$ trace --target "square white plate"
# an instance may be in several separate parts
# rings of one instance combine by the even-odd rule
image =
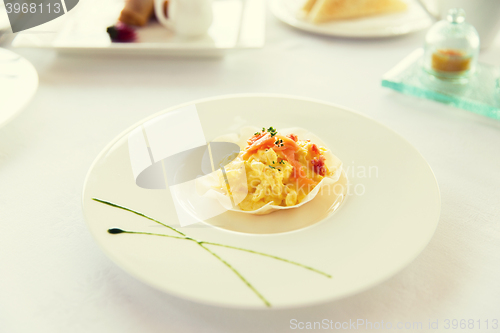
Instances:
[[[124,5],[124,0],[88,0],[79,3],[77,7],[58,19],[38,27],[19,33],[12,43],[13,47],[26,47],[53,48],[65,53],[92,54],[140,54],[163,55],[202,56],[221,56],[226,50],[248,48],[258,48],[263,47],[265,40],[265,5],[264,0],[216,0],[213,4],[214,21],[205,37],[190,39],[182,38],[152,20],[147,26],[136,29],[138,38],[136,42],[130,43],[112,43],[106,31],[107,27],[115,24]]]

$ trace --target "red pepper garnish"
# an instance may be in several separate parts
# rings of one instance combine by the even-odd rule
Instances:
[[[320,155],[321,152],[320,151],[317,145],[316,144],[312,144],[310,147],[311,152],[316,155]]]
[[[312,169],[318,174],[322,176],[325,176],[326,174],[325,159],[325,157],[321,155],[321,156],[313,158],[311,161],[311,163],[313,167]]]

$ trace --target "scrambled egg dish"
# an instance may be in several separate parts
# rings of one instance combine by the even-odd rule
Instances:
[[[229,155],[228,159],[235,159],[224,167],[226,180],[229,184],[234,184],[244,170],[246,174],[246,186],[245,190],[246,196],[238,205],[241,210],[248,211],[256,210],[269,203],[279,206],[293,206],[299,204],[310,191],[325,177],[331,176],[335,170],[329,170],[325,162],[324,154],[328,149],[316,145],[308,140],[299,140],[295,134],[283,135],[277,132],[274,128],[270,127],[256,133],[247,140],[247,147],[240,152],[237,157]],[[232,194],[227,186],[222,190],[231,196],[239,189],[231,186]]]

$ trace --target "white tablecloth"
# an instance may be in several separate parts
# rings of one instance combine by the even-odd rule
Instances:
[[[314,36],[283,25],[268,13],[266,47],[262,49],[234,52],[221,59],[170,59],[160,58],[70,57],[43,50],[15,50],[33,63],[39,72],[40,84],[38,92],[28,107],[0,131],[0,333],[29,332],[283,332],[292,331],[291,319],[302,323],[326,320],[340,323],[359,320],[407,325],[422,321],[423,329],[405,329],[400,332],[445,331],[446,319],[475,319],[475,328],[462,331],[492,332],[493,319],[500,319],[500,122],[434,102],[405,96],[381,87],[381,76],[422,43],[425,32],[389,39],[355,40]],[[159,292],[126,274],[105,256],[93,240],[85,225],[80,201],[84,178],[93,160],[105,145],[123,130],[145,117],[172,105],[209,96],[245,92],[279,93],[304,96],[336,103],[367,114],[394,129],[418,148],[435,172],[442,193],[442,211],[440,223],[431,242],[418,258],[400,273],[378,286],[347,299],[307,308],[275,311],[248,311],[216,308],[186,301]],[[500,38],[494,46],[482,54],[482,59],[500,65]],[[437,321],[440,330],[428,330],[429,321]]]

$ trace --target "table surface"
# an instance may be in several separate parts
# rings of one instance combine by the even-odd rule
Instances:
[[[443,331],[447,319],[474,319],[476,327],[469,332],[493,332],[492,322],[500,316],[500,122],[434,102],[402,95],[380,86],[381,76],[405,56],[422,44],[425,32],[389,39],[360,40],[320,37],[295,30],[279,22],[268,12],[266,46],[262,49],[236,51],[220,59],[190,59],[123,57],[85,57],[63,56],[49,50],[14,50],[35,64],[41,82],[38,92],[27,108],[0,130],[0,332],[279,332],[291,331],[291,320],[304,323],[326,320],[340,323],[359,320],[407,325],[422,321],[423,330],[408,328],[404,332]],[[309,97],[339,104],[363,113],[389,126],[408,140],[423,154],[436,174],[442,197],[441,219],[433,239],[419,257],[400,273],[376,287],[345,299],[321,305],[291,310],[251,311],[216,308],[187,301],[159,292],[128,275],[108,259],[93,240],[84,222],[81,205],[81,194],[85,176],[93,160],[105,145],[127,127],[150,115],[175,104],[211,96],[249,92],[277,93]],[[500,37],[493,46],[480,54],[483,60],[500,66]],[[428,330],[429,321],[437,320],[440,330]],[[369,326],[356,331],[370,331]]]

